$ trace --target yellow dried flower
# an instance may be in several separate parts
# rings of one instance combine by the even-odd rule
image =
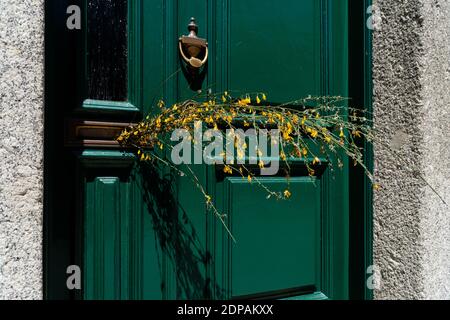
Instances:
[[[302,119],[302,120],[301,124],[304,125],[307,119],[306,115],[304,115]]]
[[[292,194],[289,190],[285,190],[284,193],[283,192],[285,198],[288,199],[292,196]]]
[[[303,148],[302,152],[303,156],[307,156],[308,152],[309,151],[305,148]]]
[[[233,172],[231,167],[227,165],[225,165],[223,170],[224,172],[224,173],[228,174],[232,174]]]
[[[264,164],[265,165],[263,161],[261,159],[258,164],[258,165],[260,169],[264,168]]]
[[[361,137],[361,132],[357,130],[353,130],[355,131],[352,131],[352,135],[359,138]]]

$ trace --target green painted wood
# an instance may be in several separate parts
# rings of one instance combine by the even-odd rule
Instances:
[[[285,300],[328,300],[328,297],[321,292],[314,292],[316,293],[302,295],[300,296],[292,297],[284,299]]]
[[[122,256],[117,254],[120,249],[121,233],[120,215],[118,200],[119,187],[118,178],[97,178],[91,183],[86,185],[86,222],[85,245],[86,259],[87,263],[84,269],[86,275],[85,290],[86,290],[85,297],[88,299],[98,298],[99,299],[112,299],[120,297],[120,265],[120,261],[116,260]]]
[[[352,224],[350,232],[350,262],[350,285],[351,289],[350,298],[359,299],[372,299],[373,294],[366,284],[367,279],[372,275],[367,273],[368,267],[373,264],[372,251],[373,216],[372,209],[372,191],[371,182],[360,168],[353,166],[350,170],[350,215]],[[352,98],[352,104],[368,111],[368,117],[371,118],[372,112],[372,77],[371,72],[372,52],[371,43],[372,32],[367,26],[367,21],[370,17],[368,9],[373,1],[365,1],[361,2],[351,1],[349,20],[351,33],[349,41],[350,47],[350,76],[349,81],[350,85],[349,94]],[[365,149],[364,159],[366,167],[373,171],[373,153],[372,146],[367,143],[361,143],[361,147]]]
[[[253,298],[276,295],[281,297],[289,289],[289,297],[315,298],[314,291],[332,299],[345,299],[349,297],[348,279],[349,261],[349,189],[347,160],[343,170],[332,174],[326,165],[314,182],[299,169],[292,179],[293,199],[286,202],[267,200],[263,192],[239,178],[220,178],[214,167],[195,166],[200,179],[214,197],[217,206],[225,211],[238,242],[234,244],[219,222],[208,212],[201,195],[186,178],[170,177],[167,167],[156,170],[136,167],[130,154],[107,151],[83,151],[81,157],[84,197],[85,236],[84,240],[85,282],[85,299],[225,299],[243,296]],[[205,1],[170,0],[166,1],[146,1],[142,3],[142,100],[148,104],[161,97],[170,102],[195,95],[181,70],[175,41],[184,33],[190,16],[195,16],[200,26],[200,36],[207,37],[211,47],[211,58],[202,87],[218,90],[268,91],[270,101],[281,102],[310,94],[348,96],[348,48],[347,1],[343,0],[339,5],[332,1],[288,1],[282,6],[272,1],[237,1],[233,0]],[[276,189],[283,188],[282,177],[264,178],[269,186]]]
[[[240,92],[270,92],[269,100],[275,102],[284,102],[294,100],[304,96],[321,94],[321,18],[320,1],[314,0],[305,0],[300,2],[296,0],[287,0],[276,4],[272,1],[250,0],[246,1],[228,1],[229,11],[227,19],[228,33],[227,56],[229,67],[227,71],[229,90]]]
[[[238,243],[232,246],[230,255],[232,273],[231,296],[243,296],[267,292],[274,292],[288,288],[301,287],[320,287],[320,262],[321,258],[320,245],[320,182],[306,177],[296,177],[291,180],[292,199],[281,202],[274,199],[266,199],[267,194],[256,186],[249,186],[247,181],[240,178],[229,178],[225,181],[228,191],[226,197],[230,199],[228,211],[231,228],[234,236],[238,239]],[[285,178],[262,178],[262,182],[272,189],[281,192],[286,188]]]
[[[216,44],[218,68],[214,70],[215,84],[223,90],[246,89],[250,91],[269,90],[271,101],[280,102],[310,94],[348,96],[347,1],[337,4],[333,1],[289,2],[283,7],[268,1],[244,1],[218,1],[217,7],[220,12],[216,28],[219,32],[218,41],[209,41]],[[301,278],[310,279],[307,270],[314,259],[316,280],[310,284],[332,299],[348,299],[348,223],[348,162],[342,170],[331,174],[328,167],[322,174],[316,195],[298,204],[308,208],[318,206],[320,220],[316,227],[320,229],[308,238],[309,244],[319,243],[315,257],[299,243],[278,243],[280,256],[296,249],[304,258],[303,263],[293,263],[283,274],[275,273],[246,282],[245,265],[233,259],[243,244],[234,244],[218,225],[214,226],[218,234],[213,243],[216,260],[214,266],[216,282],[223,290],[223,296],[214,296],[219,298],[243,295],[247,297],[258,297],[275,294],[282,289],[270,282],[269,277],[288,288],[309,285]],[[215,191],[216,199],[220,207],[231,215],[245,201],[239,196],[233,196],[226,183],[216,183],[212,187]],[[261,257],[261,264],[255,257],[253,273],[255,277],[266,270],[277,269],[278,258],[268,262]],[[242,215],[256,216],[270,205],[262,201],[255,201],[253,207],[238,212]],[[264,230],[264,223],[270,225],[270,219],[257,221],[247,237],[257,236],[258,227]],[[279,213],[292,210],[279,204],[269,211]],[[240,194],[245,194],[251,199],[255,199],[250,186],[243,184],[242,188],[248,187],[248,191],[241,190]],[[250,258],[252,249],[248,246],[245,251]],[[319,206],[311,199],[319,199]],[[264,87],[264,83],[268,83],[270,90]],[[301,38],[302,31],[307,34]],[[294,178],[302,179],[301,175]],[[253,248],[257,253],[259,248]]]
[[[365,276],[367,277],[372,276],[367,274],[368,268],[373,265],[373,193],[372,182],[365,175],[363,187],[364,193],[364,221],[362,226],[364,229],[363,241],[364,245],[364,270],[366,271]],[[368,28],[364,28],[364,73],[362,77],[364,80],[364,88],[363,92],[364,100],[364,104],[369,114],[369,120],[373,120],[373,91],[372,68],[372,31]],[[364,148],[365,152],[365,156],[364,160],[367,167],[372,173],[374,169],[374,154],[373,147],[370,143],[365,143]],[[369,300],[373,300],[373,289],[371,289],[365,284],[364,296],[362,298]],[[367,8],[372,5],[372,0],[364,0],[364,7],[366,14],[367,12]],[[362,20],[367,21],[367,16]],[[364,277],[365,282],[367,283],[367,279]]]
[[[136,163],[133,154],[116,151],[94,150],[86,150],[78,155],[81,180],[79,188],[84,190],[83,197],[78,200],[84,204],[83,213],[84,235],[82,241],[85,278],[83,299],[177,299],[190,298],[203,299],[206,293],[205,264],[205,250],[203,244],[205,217],[197,213],[198,205],[203,200],[198,194],[186,192],[177,197],[172,182],[150,166]],[[191,182],[183,178],[180,182],[183,189],[192,190]]]
[[[154,227],[155,221],[161,220],[156,216],[154,204],[144,194],[155,193],[148,191],[147,179],[150,179],[142,168],[136,165],[135,158],[132,154],[114,151],[88,150],[79,155],[81,184],[79,188],[83,190],[83,198],[78,200],[84,203],[83,215],[84,234],[82,240],[84,281],[83,290],[83,298],[91,300],[106,299],[162,299],[165,282],[161,275],[157,261],[161,260],[161,253],[165,250],[160,240],[163,236],[155,231]]]
[[[122,102],[106,101],[86,99],[83,103],[82,107],[83,111],[98,112],[110,113],[127,112],[132,112],[136,113],[140,111],[136,106],[128,102]]]

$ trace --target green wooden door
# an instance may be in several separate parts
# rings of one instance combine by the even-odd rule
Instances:
[[[319,298],[348,299],[348,168],[345,162],[343,170],[332,173],[324,160],[314,179],[309,178],[301,163],[293,163],[291,186],[293,197],[287,201],[268,200],[263,191],[238,177],[225,176],[214,166],[196,166],[195,170],[216,201],[216,206],[228,215],[228,222],[238,243],[233,243],[219,222],[206,209],[203,198],[186,178],[172,178],[166,171],[136,164],[133,154],[103,147],[92,146],[80,149],[77,173],[80,185],[80,238],[84,277],[83,299],[188,299],[273,298],[307,299]],[[81,112],[98,114],[123,121],[135,121],[151,111],[151,102],[161,97],[170,103],[186,99],[196,94],[186,75],[181,72],[177,46],[178,37],[185,34],[190,17],[195,17],[200,28],[199,35],[208,39],[210,56],[205,78],[201,85],[203,91],[219,92],[237,90],[243,92],[268,92],[270,103],[279,103],[310,95],[348,95],[347,1],[311,0],[248,0],[244,1],[232,0],[153,0],[135,1],[128,5],[128,100],[124,102],[101,102],[85,98]],[[283,176],[261,177],[269,188],[282,191],[285,181]]]

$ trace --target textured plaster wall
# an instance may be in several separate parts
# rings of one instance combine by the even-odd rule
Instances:
[[[380,288],[374,292],[377,299],[450,299],[450,210],[429,187],[428,183],[450,204],[450,179],[450,34],[450,0],[374,0],[382,19],[379,30],[374,32],[374,115],[376,128],[383,133],[383,141],[375,145],[375,158],[376,176],[382,186],[381,190],[375,192],[374,205],[374,262],[381,274]]]
[[[0,157],[1,161],[0,168],[0,299],[42,299],[42,220],[43,210],[42,206],[43,190],[43,132],[44,38],[44,0],[0,0]]]
[[[428,182],[433,185],[440,195],[450,204],[450,0],[442,1],[428,1],[423,4],[424,20],[427,27],[424,31],[424,46],[425,54],[423,58],[423,85],[422,92],[424,97],[424,104],[423,121],[420,128],[424,133],[424,146],[427,150],[421,165],[422,171]],[[424,266],[424,289],[425,297],[434,298],[450,299],[450,208],[446,206],[427,188],[425,194],[421,211],[424,246],[425,250],[423,258]]]

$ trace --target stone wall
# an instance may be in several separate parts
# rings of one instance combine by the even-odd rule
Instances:
[[[446,0],[374,0],[382,20],[374,34],[373,60],[374,82],[374,113],[375,125],[383,139],[375,147],[375,158],[376,176],[382,189],[374,193],[374,262],[381,274],[381,287],[374,292],[377,299],[450,299],[450,210],[439,197],[436,192],[449,204],[450,178],[450,138],[450,1]]]
[[[0,170],[0,299],[42,299],[42,286],[43,184],[44,72],[44,0],[0,0],[0,157],[1,161]]]

